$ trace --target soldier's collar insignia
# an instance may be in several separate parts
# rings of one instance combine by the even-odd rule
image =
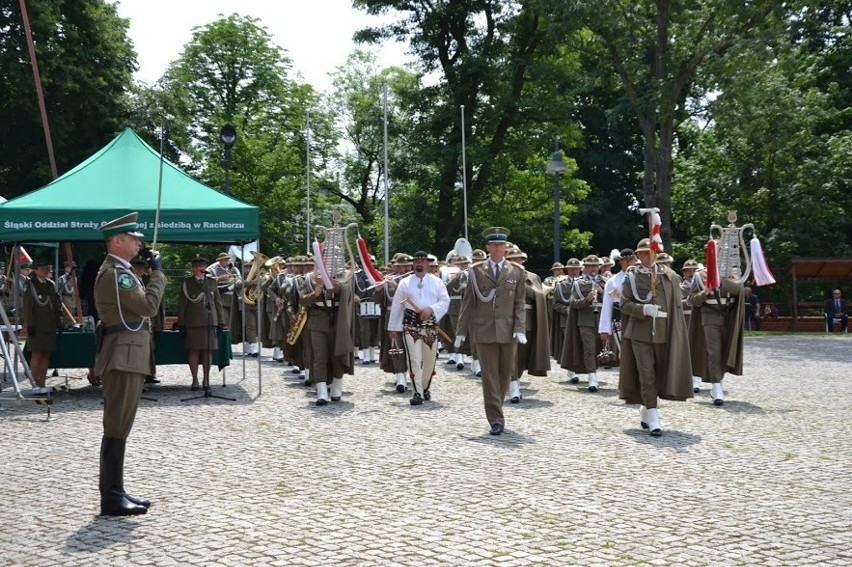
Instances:
[[[117,281],[118,285],[121,289],[131,289],[135,287],[136,283],[134,278],[131,274],[125,273],[121,273],[118,277]]]

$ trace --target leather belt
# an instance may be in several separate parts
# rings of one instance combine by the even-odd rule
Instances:
[[[127,322],[126,326],[122,324],[111,325],[103,327],[103,335],[125,332],[150,331],[150,322],[148,321],[143,322]],[[142,324],[141,328],[138,327]]]
[[[723,305],[734,302],[734,298],[721,298],[718,300],[714,298],[709,298],[705,300],[705,303],[715,305]]]

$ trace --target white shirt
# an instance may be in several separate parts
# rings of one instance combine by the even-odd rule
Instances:
[[[450,301],[445,285],[440,278],[428,272],[422,279],[413,274],[402,279],[394,295],[387,327],[387,331],[403,331],[403,316],[405,308],[416,309],[407,302],[403,304],[404,299],[408,299],[421,309],[428,307],[432,309],[436,323],[440,321],[446,313],[449,307]]]
[[[612,316],[614,307],[614,303],[620,303],[622,285],[626,271],[622,270],[607,280],[604,290],[604,295],[600,315],[598,334],[612,334]]]

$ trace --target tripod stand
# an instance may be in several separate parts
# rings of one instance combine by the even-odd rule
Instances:
[[[205,359],[202,363],[204,375],[204,381],[203,394],[181,399],[182,402],[200,399],[212,398],[236,402],[236,398],[229,397],[213,394],[211,388],[209,380],[209,371],[212,364],[213,343],[214,339],[210,332],[210,328],[218,328],[218,325],[214,324],[210,286],[214,286],[216,280],[210,277],[204,277],[202,280],[204,298],[207,315],[207,328],[205,329],[208,339],[208,349],[204,352]],[[214,335],[218,343],[218,330]],[[212,293],[218,293],[215,286]],[[225,387],[223,380],[223,388]]]

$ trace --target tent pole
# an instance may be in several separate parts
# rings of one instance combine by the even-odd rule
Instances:
[[[261,289],[259,284],[256,296],[255,306],[256,312],[256,323],[258,331],[258,337],[257,335],[259,353],[257,358],[258,374],[258,397],[262,396],[262,365],[261,365],[263,341],[263,329],[261,319]],[[261,249],[260,242],[260,237],[258,235],[257,245],[258,253],[259,255]],[[260,269],[258,269],[258,282],[260,277]]]

